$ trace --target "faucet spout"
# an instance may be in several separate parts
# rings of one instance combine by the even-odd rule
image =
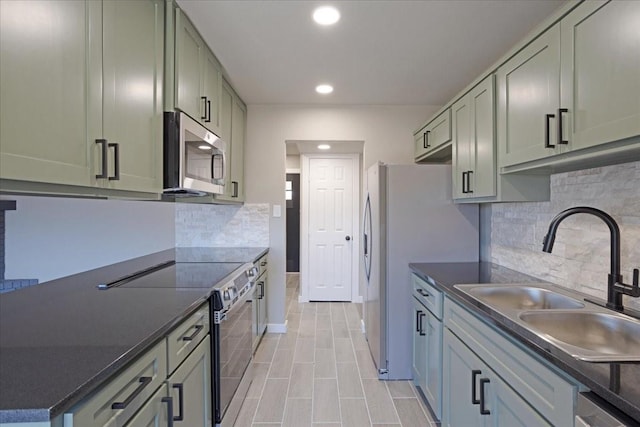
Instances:
[[[610,231],[610,241],[611,245],[610,254],[610,271],[608,279],[607,300],[607,307],[620,311],[623,310],[622,298],[623,292],[619,290],[624,288],[620,271],[620,231],[617,223],[610,215],[605,212],[595,208],[582,206],[567,209],[561,212],[553,218],[549,226],[548,232],[543,241],[543,251],[549,253],[553,250],[556,234],[559,224],[566,218],[572,215],[580,213],[590,214],[599,218],[606,223]]]

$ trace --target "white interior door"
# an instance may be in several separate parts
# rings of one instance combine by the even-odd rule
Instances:
[[[354,188],[355,179],[354,175],[357,171],[357,163],[352,156],[346,157],[309,157],[308,162],[308,195],[307,199],[308,239],[307,281],[308,301],[352,301],[354,249],[356,243],[354,233],[354,203],[356,194]]]

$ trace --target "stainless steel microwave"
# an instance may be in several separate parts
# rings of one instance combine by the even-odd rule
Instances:
[[[223,194],[226,170],[226,144],[216,135],[184,113],[180,112],[164,112],[164,162],[164,193],[173,196],[203,196],[209,194]]]

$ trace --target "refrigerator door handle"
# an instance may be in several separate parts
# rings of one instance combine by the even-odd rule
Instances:
[[[364,265],[367,282],[369,281],[371,273],[371,246],[372,242],[369,238],[372,232],[371,209],[371,204],[369,195],[368,193],[365,205],[363,224],[364,230],[363,236],[364,248]]]

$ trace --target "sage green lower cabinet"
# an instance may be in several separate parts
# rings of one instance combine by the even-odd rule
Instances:
[[[580,384],[561,371],[538,358],[521,345],[448,298],[445,298],[444,306],[443,383],[443,426],[473,426],[573,426],[577,395]]]
[[[170,412],[173,412],[173,406],[170,410],[168,406],[173,404],[173,402],[167,398],[169,393],[167,385],[163,385],[136,414],[131,420],[123,425],[127,427],[154,427],[169,426],[171,422],[169,418]]]
[[[267,262],[267,255],[265,255],[258,261],[259,275],[256,284],[252,306],[253,326],[253,350],[256,350],[264,333],[266,332],[268,319],[267,314],[267,297],[266,299],[268,283]]]
[[[455,427],[464,426],[525,427],[548,426],[553,425],[546,420],[524,399],[510,387],[461,341],[447,328],[444,334],[444,362],[443,367],[446,380],[443,389],[444,410],[442,422],[442,426]]]

